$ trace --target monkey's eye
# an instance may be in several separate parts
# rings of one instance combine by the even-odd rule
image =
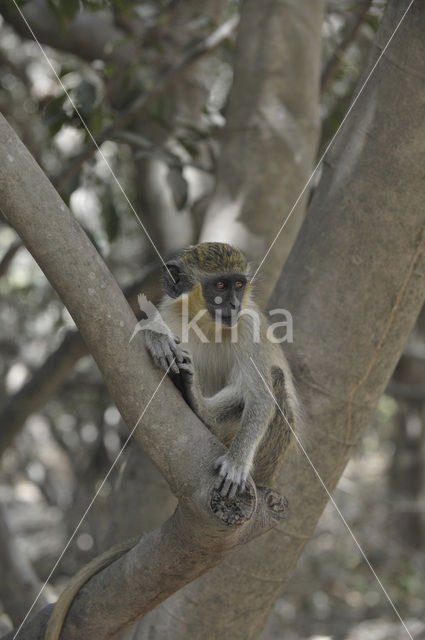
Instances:
[[[234,285],[236,289],[241,289],[243,286],[243,282],[241,281],[236,281]]]
[[[220,281],[219,281],[217,282],[216,283],[216,288],[219,289],[224,289],[225,287],[225,286],[224,282]]]

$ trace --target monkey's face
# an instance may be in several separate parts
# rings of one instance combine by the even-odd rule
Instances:
[[[201,281],[203,295],[207,309],[214,321],[219,322],[225,326],[230,327],[236,325],[240,313],[242,308],[242,303],[247,281],[246,275],[235,273],[224,273],[204,277]]]

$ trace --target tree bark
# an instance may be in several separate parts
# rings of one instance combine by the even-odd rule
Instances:
[[[425,121],[423,105],[425,66],[423,35],[425,28],[425,4],[415,2],[339,135],[325,163],[324,174],[303,225],[269,305],[271,309],[283,305],[293,314],[295,339],[287,348],[293,364],[305,414],[302,442],[329,491],[333,490],[389,379],[425,298],[425,187],[423,177],[423,152],[425,145]],[[271,608],[288,581],[301,552],[312,533],[329,498],[302,452],[293,449],[280,473],[278,486],[289,498],[290,515],[287,521],[172,597],[138,623],[137,640],[222,639],[243,640],[257,638]],[[409,2],[389,1],[369,63],[370,70]]]
[[[219,161],[216,187],[206,215],[201,237],[202,241],[223,241],[232,243],[246,251],[251,260],[257,261],[262,258],[306,183],[310,175],[317,145],[319,128],[319,98],[321,31],[325,2],[321,0],[306,0],[299,4],[288,0],[269,0],[265,3],[254,0],[246,0],[242,5],[240,26],[238,31],[234,70],[234,82],[230,93]],[[270,295],[301,224],[308,195],[308,189],[291,216],[284,230],[270,252],[262,268],[262,281],[258,294],[260,300],[265,303]]]
[[[4,214],[53,285],[74,319],[88,348],[99,366],[111,395],[136,440],[163,474],[175,495],[179,497],[179,505],[172,517],[158,529],[144,536],[132,550],[98,573],[85,585],[69,611],[61,637],[65,640],[81,638],[82,632],[99,640],[107,640],[146,613],[174,591],[221,561],[224,556],[276,524],[284,514],[286,504],[273,492],[251,488],[248,494],[229,504],[214,490],[213,462],[225,449],[189,408],[171,382],[152,365],[141,338],[129,342],[137,321],[122,292],[94,247],[41,170],[4,118],[0,115],[0,197]],[[47,618],[42,611],[33,623],[29,621],[20,632],[21,640],[32,638],[43,631],[39,621]],[[180,410],[181,420],[175,423],[176,407]]]

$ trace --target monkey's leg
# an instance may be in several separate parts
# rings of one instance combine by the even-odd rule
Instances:
[[[273,414],[274,404],[269,395],[257,390],[256,396],[247,396],[239,427],[227,453],[219,457],[215,464],[219,477],[216,486],[220,488],[221,494],[233,498],[237,491],[243,492],[247,478],[251,470],[257,448],[265,432]]]
[[[184,395],[192,409],[198,416],[211,430],[218,438],[226,444],[225,439],[230,442],[234,434],[233,431],[229,439],[229,423],[236,422],[240,419],[243,411],[243,400],[239,388],[235,385],[229,385],[225,387],[213,396],[209,397],[205,397],[202,393],[189,353],[185,349],[181,349],[184,356],[184,363],[178,363],[179,369],[184,381],[185,389]]]
[[[293,440],[292,432],[295,428],[295,415],[291,408],[291,404],[290,397],[285,385],[285,379],[282,369],[273,366],[272,375],[273,394],[279,407],[275,407],[275,412],[263,438],[261,441],[255,456],[252,475],[255,482],[258,486],[269,487],[277,473]]]

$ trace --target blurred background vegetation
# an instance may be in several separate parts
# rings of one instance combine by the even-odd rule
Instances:
[[[0,109],[68,203],[123,288],[132,296],[144,286],[154,300],[159,294],[159,260],[129,204],[129,200],[164,257],[197,239],[212,190],[233,69],[234,37],[239,9],[237,0],[222,2],[180,2],[176,0],[85,0],[20,2],[61,81],[101,147],[101,156],[12,2],[0,3]],[[0,219],[0,456],[0,632],[21,621],[128,434],[94,364],[77,334],[72,319],[12,229]],[[423,313],[363,440],[354,453],[335,494],[336,501],[403,617],[410,619],[414,638],[425,638],[425,550],[424,431],[425,409],[425,317]],[[328,505],[314,536],[306,548],[287,593],[279,599],[262,638],[289,640],[309,639],[390,640],[406,637],[387,601],[333,506]],[[367,57],[385,3],[334,1],[328,3],[323,33],[320,155],[342,120]],[[120,470],[112,474],[63,559],[38,605],[46,604],[77,569],[99,551],[108,515],[105,507]]]

